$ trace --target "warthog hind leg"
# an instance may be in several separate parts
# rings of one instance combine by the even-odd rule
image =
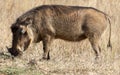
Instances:
[[[98,37],[93,37],[89,38],[89,40],[95,53],[96,57],[95,59],[98,59],[100,57],[101,49],[99,45],[99,41],[100,37],[96,36]]]

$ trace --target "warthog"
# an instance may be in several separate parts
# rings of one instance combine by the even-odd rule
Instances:
[[[28,48],[30,44],[34,42],[35,43],[42,41],[43,45],[43,49],[44,53],[43,55],[43,59],[50,59],[49,52],[50,54],[50,46],[53,40],[58,38],[61,39],[69,41],[80,41],[85,39],[88,38],[90,42],[95,53],[96,57],[98,57],[100,52],[100,48],[98,43],[100,39],[102,34],[105,30],[106,29],[108,24],[110,25],[110,30],[111,28],[110,21],[107,15],[103,12],[91,7],[70,6],[57,5],[42,5],[44,6],[37,7],[25,13],[17,19],[15,23],[11,26],[11,30],[13,35],[12,46],[13,47],[8,49],[8,50],[12,55],[17,56],[22,54],[22,52]],[[109,37],[109,46],[110,44],[110,35]],[[111,35],[111,30],[110,33]]]

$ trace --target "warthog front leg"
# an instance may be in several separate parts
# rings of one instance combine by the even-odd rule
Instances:
[[[49,55],[50,51],[50,47],[52,40],[53,39],[49,36],[48,36],[44,38],[43,41],[43,48],[44,54],[43,55],[43,59],[45,59],[49,60],[50,58],[50,53]]]

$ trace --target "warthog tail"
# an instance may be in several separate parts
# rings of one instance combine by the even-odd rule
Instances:
[[[109,23],[109,30],[110,28],[109,35],[109,40],[107,46],[108,47],[110,47],[112,51],[112,49],[111,38],[111,17],[107,15],[106,16],[106,17]]]

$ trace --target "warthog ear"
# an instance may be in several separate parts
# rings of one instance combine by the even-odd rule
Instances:
[[[13,33],[17,31],[18,30],[18,26],[12,25],[11,28],[11,30]]]
[[[30,17],[26,18],[25,23],[27,25],[32,24],[33,21],[32,18],[28,18]]]

